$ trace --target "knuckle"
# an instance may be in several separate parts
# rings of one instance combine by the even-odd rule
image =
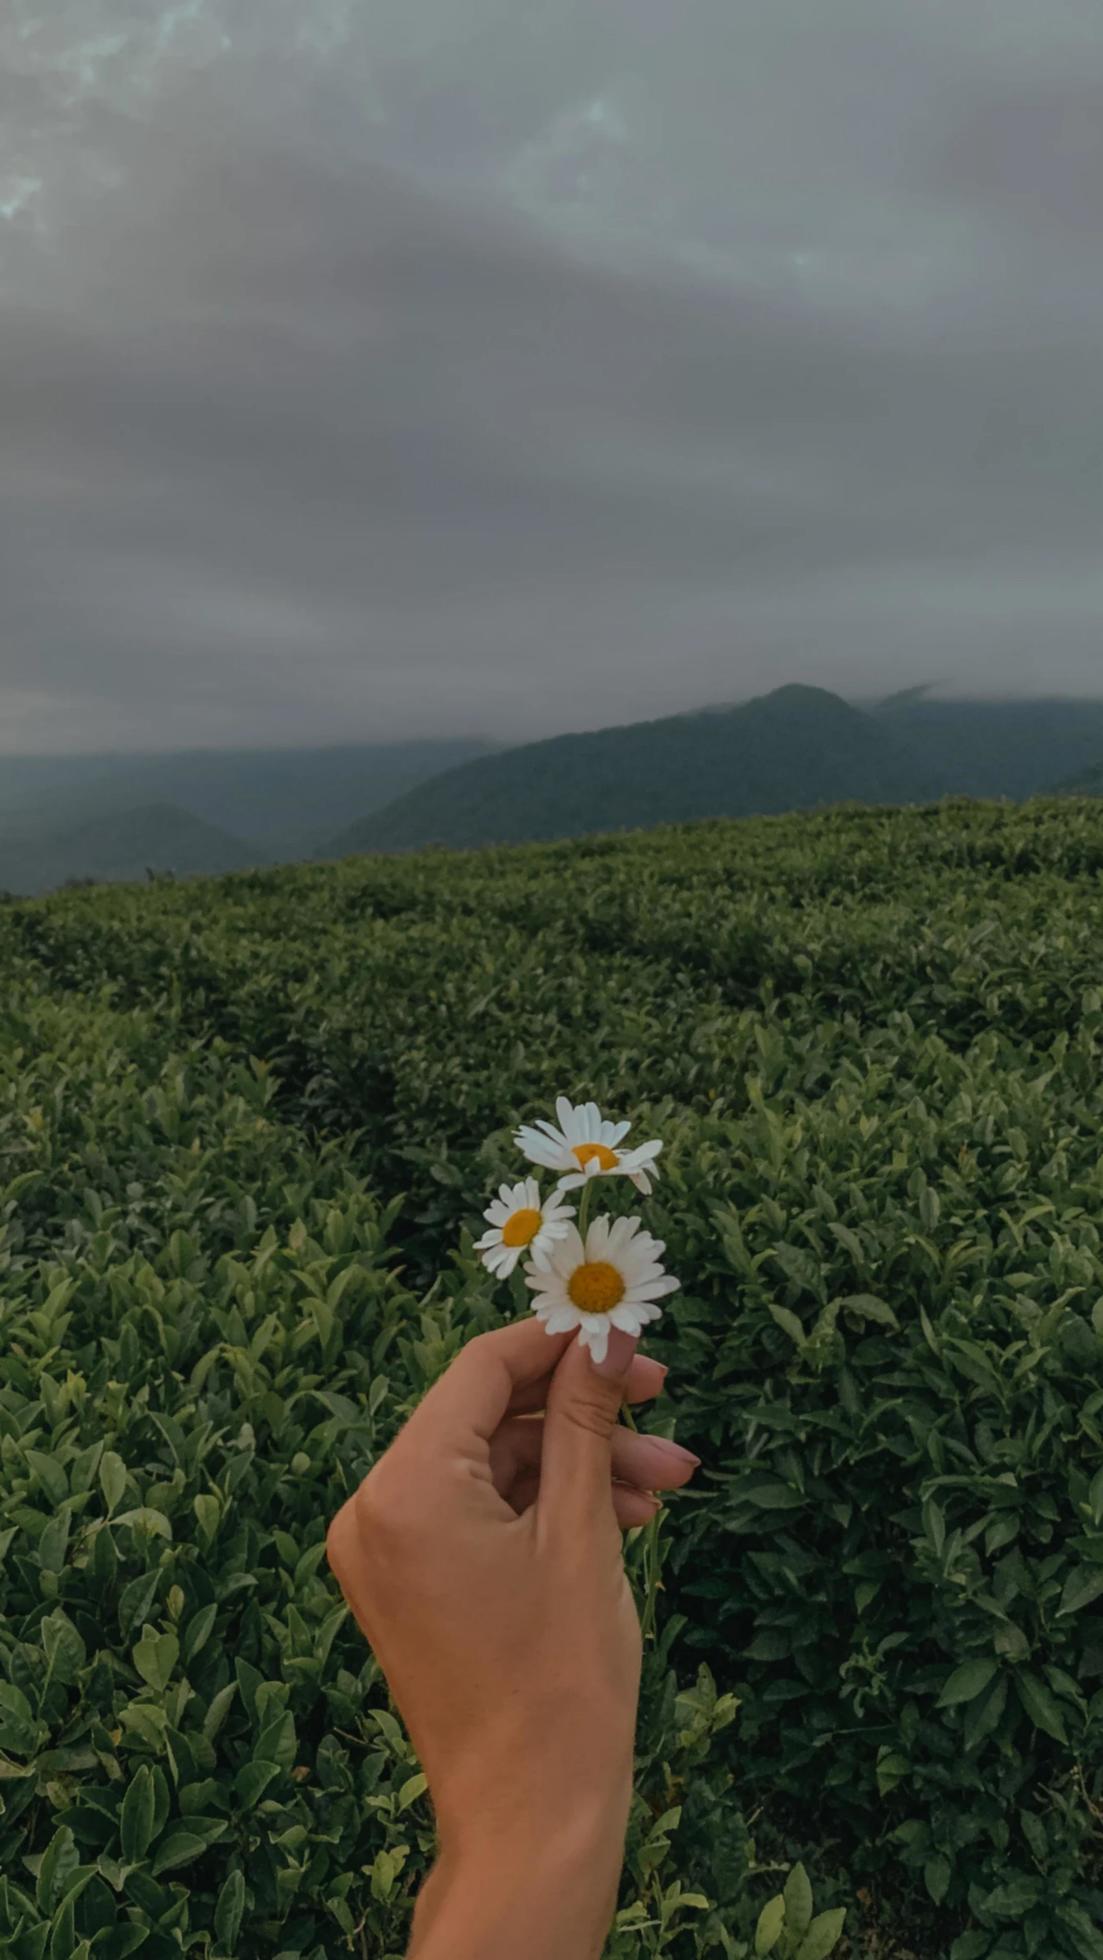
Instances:
[[[566,1421],[576,1428],[606,1441],[611,1435],[615,1424],[617,1411],[608,1398],[598,1393],[581,1392],[575,1395],[565,1405],[562,1412]]]

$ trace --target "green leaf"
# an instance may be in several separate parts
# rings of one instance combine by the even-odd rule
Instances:
[[[202,1728],[205,1739],[210,1743],[216,1737],[223,1725],[238,1691],[238,1682],[231,1682],[213,1696],[203,1720]]]
[[[983,1900],[983,1909],[995,1916],[1020,1920],[1041,1900],[1045,1890],[1044,1880],[1019,1874],[987,1893]]]
[[[797,1314],[782,1306],[768,1303],[768,1311],[775,1322],[789,1337],[800,1350],[806,1344],[806,1329]]]
[[[167,1687],[179,1657],[179,1641],[173,1632],[158,1634],[152,1627],[147,1625],[132,1653],[132,1660],[138,1672],[151,1688],[162,1691]]]
[[[124,1495],[127,1481],[127,1470],[122,1458],[114,1451],[106,1450],[101,1458],[98,1474],[109,1517],[114,1511]]]
[[[0,1749],[16,1756],[27,1756],[33,1753],[37,1741],[38,1727],[29,1702],[21,1690],[11,1683],[0,1679]]]
[[[846,1917],[846,1908],[837,1908],[818,1915],[812,1922],[808,1932],[795,1954],[794,1960],[825,1960],[833,1951],[842,1935]]]
[[[251,1760],[242,1766],[234,1780],[234,1793],[241,1807],[246,1810],[252,1810],[270,1785],[281,1774],[280,1765],[262,1760]]]
[[[244,1912],[246,1893],[244,1876],[240,1870],[234,1870],[226,1879],[219,1893],[214,1912],[214,1929],[218,1943],[226,1952],[232,1954],[236,1949]]]
[[[167,1871],[178,1869],[192,1862],[205,1851],[212,1840],[211,1833],[197,1831],[194,1827],[196,1820],[189,1820],[188,1824],[171,1832],[159,1844],[151,1866],[154,1876],[158,1876]],[[218,1820],[218,1830],[216,1835],[222,1835],[227,1828],[223,1820]]]
[[[899,1332],[899,1320],[890,1305],[878,1297],[865,1293],[861,1293],[843,1297],[839,1303],[847,1312],[856,1314],[861,1318],[883,1325],[895,1331]]]
[[[1057,1906],[1056,1915],[1078,1960],[1103,1960],[1103,1931],[1088,1915],[1082,1906],[1071,1900],[1064,1900]]]
[[[977,1658],[965,1662],[955,1669],[944,1685],[937,1704],[941,1708],[953,1707],[970,1702],[984,1691],[997,1673],[999,1662],[985,1658]]]
[[[754,1939],[754,1956],[765,1956],[772,1952],[780,1938],[785,1925],[786,1915],[785,1903],[782,1895],[777,1895],[765,1904],[759,1916]]]
[[[798,1939],[802,1938],[811,1925],[813,1906],[812,1889],[803,1863],[798,1863],[791,1868],[787,1877],[783,1892],[786,1932]]]
[[[1060,1705],[1046,1685],[1034,1674],[1024,1670],[1015,1675],[1016,1692],[1023,1708],[1033,1725],[1058,1742],[1067,1745],[1068,1737]]]
[[[61,1826],[53,1835],[40,1863],[36,1879],[35,1900],[40,1912],[48,1918],[52,1916],[65,1893],[69,1879],[79,1866],[80,1860],[72,1830],[67,1826]]]
[[[50,1678],[70,1686],[74,1683],[86,1659],[85,1645],[81,1635],[63,1610],[59,1606],[41,1622],[40,1636]]]
[[[27,1449],[26,1460],[51,1505],[60,1506],[69,1496],[68,1478],[63,1467],[55,1458],[35,1449]]]
[[[1074,1614],[1091,1604],[1103,1593],[1103,1566],[1093,1566],[1081,1565],[1075,1569],[1066,1582],[1058,1611],[1059,1615]]]
[[[403,1812],[422,1796],[428,1787],[426,1776],[421,1772],[407,1779],[401,1786],[398,1795],[398,1809],[399,1813]]]
[[[218,1609],[216,1602],[212,1602],[199,1609],[190,1619],[184,1632],[181,1647],[182,1657],[186,1666],[196,1657],[205,1645],[215,1625]]]
[[[923,1870],[924,1880],[929,1895],[936,1904],[941,1904],[946,1897],[952,1872],[952,1867],[949,1859],[941,1853],[937,1853],[925,1862]]]
[[[141,1764],[132,1778],[121,1805],[119,1823],[122,1857],[128,1863],[138,1863],[144,1858],[154,1835],[155,1798],[152,1772],[149,1765]]]
[[[794,1509],[802,1507],[805,1501],[802,1494],[780,1480],[764,1480],[738,1492],[742,1500],[758,1508],[767,1509]]]

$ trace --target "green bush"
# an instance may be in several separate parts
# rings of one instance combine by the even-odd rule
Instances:
[[[665,1176],[648,1211],[684,1284],[650,1346],[673,1364],[671,1407],[707,1467],[670,1508],[659,1647],[650,1655],[641,1720],[639,1791],[613,1954],[791,1954],[837,1934],[853,1883],[893,1892],[900,1936],[933,1960],[1100,1960],[1103,1947],[1103,1088],[1100,1084],[1103,810],[1065,801],[708,824],[590,844],[381,860],[6,906],[0,918],[0,1578],[0,1931],[17,1957],[77,1953],[397,1954],[432,1834],[415,1762],[323,1567],[324,1522],[461,1340],[504,1308],[470,1253],[484,1188],[513,1164],[509,1129],[560,1091],[590,1093],[666,1140]],[[806,1915],[801,1880],[785,1871],[802,1851],[822,1897]]]

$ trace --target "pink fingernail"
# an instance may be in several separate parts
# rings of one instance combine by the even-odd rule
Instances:
[[[697,1455],[670,1439],[655,1436],[651,1436],[648,1441],[659,1446],[668,1457],[676,1461],[688,1463],[695,1468],[700,1466],[701,1460]]]
[[[638,1346],[638,1336],[631,1335],[620,1329],[614,1327],[610,1332],[605,1356],[601,1362],[592,1361],[595,1372],[605,1378],[614,1379],[626,1375]]]

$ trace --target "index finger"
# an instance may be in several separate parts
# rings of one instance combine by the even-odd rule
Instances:
[[[541,1322],[532,1317],[474,1337],[425,1395],[406,1425],[402,1436],[412,1442],[450,1442],[474,1436],[487,1442],[510,1410],[514,1397],[534,1389],[543,1376],[552,1372],[569,1344],[572,1335],[548,1336]]]
[[[553,1374],[575,1334],[549,1336],[535,1316],[473,1338],[431,1388],[404,1427],[403,1436],[418,1444],[449,1442],[475,1437],[488,1442],[506,1416],[533,1413],[543,1408]],[[629,1375],[627,1400],[638,1403],[659,1394],[667,1369],[648,1357],[636,1356]]]

